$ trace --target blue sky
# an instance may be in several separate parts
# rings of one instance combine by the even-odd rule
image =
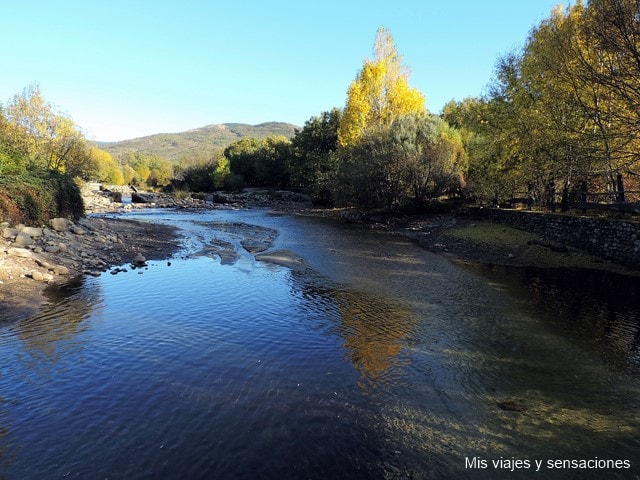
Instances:
[[[412,72],[409,84],[425,93],[428,110],[437,113],[448,100],[481,95],[490,81],[497,57],[522,45],[532,27],[548,16],[558,0],[525,0],[377,1],[326,0],[315,2],[280,0],[265,1],[127,0],[92,1],[0,0],[0,102],[4,104],[30,84],[38,83],[45,98],[60,111],[70,116],[91,139],[112,141],[164,132],[176,132],[215,123],[238,122],[254,124],[273,120],[303,125],[307,119],[331,108],[344,106],[348,84],[354,79],[364,59],[370,57],[377,27],[384,26],[390,29],[400,53]]]

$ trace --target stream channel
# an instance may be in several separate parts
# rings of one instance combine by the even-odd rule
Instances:
[[[344,479],[439,478],[640,478],[640,281],[611,274],[455,264],[398,235],[311,218],[277,215],[257,210],[186,213],[150,210],[128,214],[129,218],[170,224],[183,228],[183,247],[173,258],[116,274],[81,278],[48,291],[49,303],[37,316],[0,328],[0,479]],[[258,260],[245,248],[275,253]],[[554,464],[555,460],[591,461],[583,464]]]

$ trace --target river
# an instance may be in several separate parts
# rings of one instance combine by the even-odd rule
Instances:
[[[610,274],[453,264],[400,236],[317,219],[277,215],[258,210],[181,213],[147,210],[128,215],[135,219],[178,225],[186,233],[182,249],[174,258],[117,274],[82,278],[48,291],[50,302],[38,315],[0,329],[0,478],[169,479],[598,478],[640,478],[640,282]],[[243,248],[247,241],[295,254],[294,268],[257,260]]]

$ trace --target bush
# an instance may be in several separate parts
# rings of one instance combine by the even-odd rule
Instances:
[[[16,175],[0,176],[0,216],[7,221],[35,225],[41,225],[56,217],[71,217],[77,219],[84,213],[84,206],[79,188],[70,176],[53,171],[43,170],[35,170]]]

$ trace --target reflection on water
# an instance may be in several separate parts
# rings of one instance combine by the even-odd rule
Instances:
[[[603,356],[603,361],[636,375],[640,374],[640,277],[631,277],[609,272],[599,272],[565,269],[512,268],[489,265],[478,265],[469,267],[496,282],[512,293],[551,328],[575,342]]]
[[[0,329],[0,478],[443,478],[524,478],[513,474],[465,469],[465,458],[621,458],[640,464],[640,379],[638,375],[638,285],[633,282],[550,271],[522,270],[472,265],[459,268],[401,238],[352,227],[340,227],[320,221],[270,216],[261,211],[190,214],[144,212],[141,218],[177,224],[188,230],[183,253],[171,262],[151,263],[147,270],[84,279],[49,292],[49,305],[35,317]],[[256,261],[247,251],[264,247],[293,252],[305,259],[306,268],[292,269]],[[584,471],[538,473],[539,478],[604,478],[601,471]],[[628,471],[606,471],[606,478],[633,478]]]
[[[54,363],[70,349],[74,347],[73,339],[89,327],[83,323],[92,313],[98,307],[100,295],[98,287],[84,291],[85,281],[84,277],[76,277],[65,284],[48,286],[43,292],[48,301],[39,314],[31,318],[15,323],[15,330],[16,336],[23,344],[24,351],[29,355],[24,359],[37,369]]]

